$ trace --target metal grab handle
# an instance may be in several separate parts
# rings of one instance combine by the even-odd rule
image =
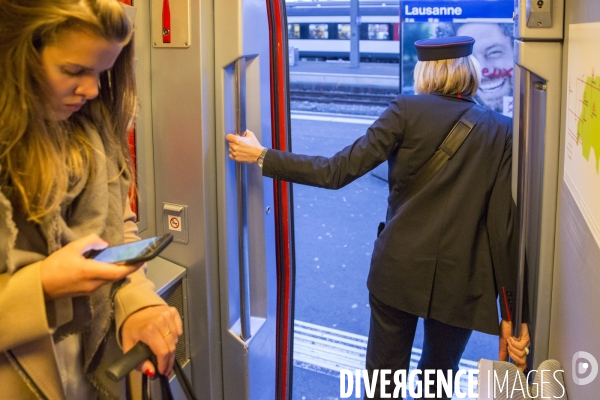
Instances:
[[[240,320],[241,332],[240,336],[242,340],[247,341],[251,336],[250,296],[249,267],[249,242],[248,219],[248,202],[247,169],[246,165],[242,163],[236,163],[236,177],[237,199],[238,221],[238,246],[239,268],[240,302]],[[235,105],[236,113],[235,126],[237,135],[243,135],[246,130],[246,58],[242,57],[235,61],[235,73],[236,83],[235,92],[236,96]]]
[[[528,177],[529,168],[528,167],[530,148],[529,150],[530,137],[530,118],[529,111],[531,100],[531,95],[529,86],[530,82],[530,75],[527,71],[524,76],[522,99],[520,113],[520,117],[522,121],[522,128],[519,133],[518,175],[517,202],[519,213],[519,242],[518,265],[518,275],[515,313],[513,317],[513,336],[519,338],[521,331],[522,311],[524,280],[526,256],[526,237],[528,213],[528,200],[526,197],[529,186]]]
[[[519,213],[519,242],[518,265],[518,276],[516,296],[516,306],[513,318],[513,336],[519,339],[521,332],[522,313],[526,256],[527,228],[529,216],[528,204],[529,200],[528,196],[530,184],[529,181],[530,170],[529,161],[530,163],[531,123],[530,109],[531,103],[531,74],[526,70],[522,86],[522,101],[519,113],[522,123],[519,135],[518,172],[517,202]]]

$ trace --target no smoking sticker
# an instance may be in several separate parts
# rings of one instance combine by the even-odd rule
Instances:
[[[166,217],[168,218],[169,230],[178,231],[182,231],[181,224],[181,217],[177,216],[169,215]]]

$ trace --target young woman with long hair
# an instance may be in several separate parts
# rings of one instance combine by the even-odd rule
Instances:
[[[123,385],[108,380],[104,370],[108,364],[141,340],[150,346],[158,358],[158,372],[148,360],[140,368],[149,375],[170,373],[173,365],[175,346],[182,331],[181,320],[176,309],[170,307],[156,294],[141,265],[131,266],[105,264],[83,257],[85,252],[138,239],[135,215],[130,208],[128,195],[133,179],[127,136],[136,115],[137,102],[133,72],[133,26],[117,0],[2,0],[0,4],[0,68],[0,237],[0,376],[3,398],[99,399],[124,397]]]

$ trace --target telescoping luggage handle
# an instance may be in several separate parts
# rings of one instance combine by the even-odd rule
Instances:
[[[152,362],[157,370],[157,361],[155,356],[147,345],[140,341],[131,349],[111,365],[107,368],[106,372],[109,377],[115,381],[119,381],[141,363],[148,359]],[[175,358],[174,367],[174,373],[182,389],[188,400],[197,400],[191,384],[187,378],[179,362]],[[173,396],[171,392],[168,377],[157,373],[161,388],[161,398],[164,400],[173,400]],[[149,399],[149,395],[147,391],[147,376],[143,374],[143,389],[142,394],[143,400]]]

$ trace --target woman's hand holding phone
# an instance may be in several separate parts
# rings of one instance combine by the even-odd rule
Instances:
[[[51,299],[89,295],[104,284],[120,280],[138,269],[143,263],[132,265],[117,265],[104,263],[91,259],[85,258],[83,254],[91,250],[100,250],[107,247],[107,243],[97,235],[91,234],[68,244],[50,255],[41,264],[41,280],[46,299]]]

